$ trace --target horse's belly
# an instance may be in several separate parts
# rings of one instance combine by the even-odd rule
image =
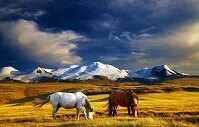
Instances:
[[[127,107],[127,104],[120,104],[121,107]]]
[[[118,106],[118,105],[122,107],[127,107],[128,103],[127,101],[123,100],[116,100],[113,102],[113,106]]]
[[[61,106],[61,107],[68,109],[76,107],[75,106],[75,104],[66,104]]]
[[[61,106],[64,108],[74,108],[76,105],[76,100],[75,99],[73,100],[64,100],[61,102]]]

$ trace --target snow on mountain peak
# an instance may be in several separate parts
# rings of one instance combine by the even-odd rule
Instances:
[[[7,77],[12,78],[18,75],[23,74],[18,70],[13,67],[9,66],[8,67],[4,67],[0,69],[0,80],[5,79]]]
[[[23,73],[12,67],[5,67],[0,70],[0,79],[4,79],[8,77],[15,80],[19,80],[25,82],[36,82],[42,80],[42,78],[56,78],[56,80],[72,80],[77,79],[82,80],[93,79],[97,75],[105,76],[112,80],[116,80],[119,78],[123,78],[127,77],[132,78],[142,78],[147,79],[152,78],[162,78],[170,76],[181,75],[185,75],[184,73],[180,73],[175,71],[175,70],[170,69],[169,66],[165,65],[160,65],[149,68],[139,69],[141,70],[135,71],[125,70],[121,70],[111,65],[102,63],[100,62],[93,62],[92,64],[80,66],[81,65],[73,65],[67,68],[51,69],[47,69],[40,67],[35,68],[31,73]]]
[[[158,66],[154,66],[152,71],[155,73],[159,72],[159,74],[162,70],[162,73],[165,73],[166,77],[167,76],[178,74],[167,66],[169,65],[160,65]],[[163,72],[163,71],[164,71],[165,72]],[[165,74],[163,74],[163,75],[164,75]]]
[[[38,67],[34,70],[33,70],[31,74],[33,75],[40,76],[48,76],[53,75],[50,73],[54,70],[50,69],[46,69],[41,67]]]
[[[100,62],[94,62],[90,64],[91,65],[86,66],[92,70],[99,68],[107,67],[105,66],[107,65]]]
[[[93,62],[93,64],[100,65],[104,66],[102,65],[106,65],[100,62]]]
[[[19,70],[18,70],[13,67],[9,66],[7,67],[3,67],[0,71],[0,75],[10,75],[10,74],[14,75],[19,73]]]
[[[155,66],[152,68],[156,68],[157,71],[161,71],[162,69],[171,70],[168,66],[169,65],[157,65],[159,66]]]
[[[40,74],[45,73],[45,70],[43,68],[39,67],[38,66],[35,70],[34,69],[32,73],[36,74]]]
[[[79,66],[80,65],[74,65],[70,66],[70,68],[75,68]]]
[[[122,78],[128,75],[127,74],[127,73],[122,72],[117,68],[111,65],[100,63],[102,62],[94,62],[89,65],[85,66],[79,66],[75,68],[71,68],[63,74],[61,75],[61,79],[65,80],[66,79],[78,79],[82,80],[91,79],[94,77],[92,76],[99,75],[106,76],[110,79],[115,80],[118,78]]]
[[[170,69],[168,65],[159,65],[157,66],[153,66],[155,67],[141,69],[137,71],[133,72],[131,72],[133,71],[129,72],[129,76],[133,78],[142,78],[157,77],[166,77],[176,75],[177,75],[179,74],[175,71],[171,69]]]

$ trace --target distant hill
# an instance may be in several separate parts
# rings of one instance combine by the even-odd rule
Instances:
[[[160,65],[156,66],[153,66],[155,67],[141,69],[137,71],[133,72],[135,71],[129,71],[128,73],[128,77],[132,78],[138,81],[149,82],[156,82],[166,79],[173,78],[177,78],[189,76],[188,74],[178,72],[174,70],[169,67],[167,66],[169,65]]]
[[[188,74],[178,72],[170,68],[166,65],[160,65],[149,68],[147,68],[141,69],[137,71],[125,70],[121,70],[111,65],[100,63],[102,62],[94,62],[90,64],[82,66],[77,65],[73,65],[67,68],[51,69],[49,69],[38,67],[31,72],[32,73],[22,72],[12,67],[3,67],[0,71],[0,80],[8,80],[24,82],[47,82],[60,81],[87,80],[91,79],[96,80],[103,80],[124,81],[145,81],[154,82],[162,80],[162,79],[175,78],[186,76],[188,76]]]

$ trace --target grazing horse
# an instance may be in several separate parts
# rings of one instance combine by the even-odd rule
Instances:
[[[56,92],[56,93],[51,94],[44,100],[42,100],[38,98],[35,99],[34,103],[36,107],[41,107],[45,104],[50,101],[51,104],[53,108],[52,112],[53,118],[54,119],[56,119],[56,113],[60,107],[62,107],[66,109],[76,108],[77,110],[77,120],[79,121],[80,112],[82,112],[84,115],[85,119],[93,119],[93,110],[91,106],[90,102],[86,95],[81,92],[69,93],[60,92]],[[86,113],[83,109],[84,106],[86,110]]]
[[[134,117],[138,117],[137,116],[138,109],[137,111],[138,98],[136,94],[131,90],[127,91],[116,91],[111,93],[109,97],[108,107],[109,109],[109,116],[114,116],[116,115],[117,117],[117,110],[116,112],[118,105],[123,107],[127,107],[128,113],[128,115],[131,115],[131,110]]]

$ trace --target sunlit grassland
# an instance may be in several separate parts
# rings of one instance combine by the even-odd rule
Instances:
[[[181,79],[179,80],[174,80],[166,82],[160,84],[148,85],[142,85],[135,83],[116,83],[110,84],[102,83],[100,84],[99,82],[95,84],[91,83],[52,83],[30,84],[18,84],[10,83],[0,84],[0,99],[2,103],[0,106],[0,126],[17,126],[15,127],[24,126],[81,126],[102,127],[107,126],[111,127],[116,126],[126,126],[149,127],[153,126],[164,127],[179,127],[186,126],[195,127],[198,125],[199,115],[199,91],[198,93],[199,80],[194,78],[191,82],[190,79]],[[39,97],[44,98],[50,93],[51,93],[56,91],[66,91],[64,92],[81,91],[87,93],[95,112],[94,120],[84,120],[83,115],[80,120],[81,121],[76,121],[76,109],[65,109],[61,108],[57,114],[57,120],[52,120],[51,111],[51,105],[48,103],[41,108],[37,109],[32,105],[31,101],[35,96]],[[126,108],[118,107],[118,117],[110,118],[107,113],[107,109],[106,105],[108,101],[107,96],[108,98],[110,92],[117,89],[132,89],[137,91],[139,99],[139,117],[135,118],[127,116],[127,112]]]

